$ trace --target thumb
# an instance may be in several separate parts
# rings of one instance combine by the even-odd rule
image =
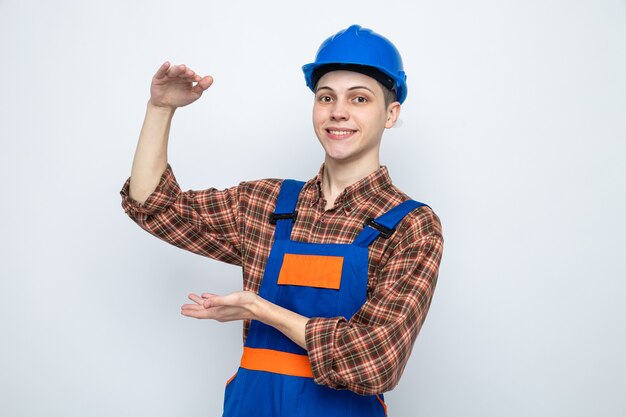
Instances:
[[[210,87],[213,83],[214,80],[212,76],[204,76],[199,80],[193,88],[193,89],[196,93],[200,93],[204,91]]]
[[[203,293],[202,292],[201,297],[205,299],[217,296],[216,294],[210,293]]]
[[[207,293],[203,293],[202,296],[203,301],[202,304],[204,308],[216,307],[217,306],[221,305],[220,303],[220,299],[221,297],[215,294]]]

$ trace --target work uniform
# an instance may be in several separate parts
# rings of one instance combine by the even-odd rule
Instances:
[[[376,238],[389,238],[397,225],[410,211],[424,204],[410,200],[405,201],[377,219],[369,219],[364,229],[351,244],[317,244],[291,240],[292,223],[297,220],[296,204],[303,183],[285,179],[279,193],[275,211],[268,221],[275,225],[274,240],[259,293],[262,298],[307,317],[337,317],[351,318],[365,302],[368,278],[368,247]],[[244,417],[248,416],[269,417],[341,417],[386,416],[386,408],[381,394],[362,396],[347,390],[336,390],[315,384],[306,351],[274,328],[254,320],[250,327],[238,373],[227,385],[223,417]]]
[[[409,199],[392,182],[384,166],[344,190],[337,198],[333,207],[327,211],[321,189],[324,168],[303,186],[298,199],[296,220],[276,219],[276,226],[268,222],[272,213],[277,213],[277,199],[283,181],[275,179],[251,181],[223,190],[210,189],[183,192],[180,188],[169,165],[155,190],[142,205],[128,197],[129,180],[121,191],[125,211],[138,225],[161,239],[189,251],[243,267],[243,289],[264,295],[271,280],[263,276],[273,270],[275,292],[296,291],[296,297],[280,297],[279,304],[286,298],[301,299],[300,294],[315,294],[315,307],[320,307],[321,314],[293,309],[310,318],[305,327],[308,361],[304,366],[313,377],[295,377],[306,381],[306,387],[343,393],[336,398],[360,397],[369,398],[367,405],[382,412],[382,405],[375,396],[394,387],[398,382],[429,307],[435,286],[443,247],[440,221],[430,208],[426,206],[412,210],[396,228],[396,232],[388,238],[378,237],[367,247],[349,250],[362,254],[344,256],[341,285],[357,263],[365,264],[366,272],[355,273],[367,290],[351,290],[360,295],[354,300],[345,300],[334,311],[322,306],[322,292],[331,294],[341,291],[294,285],[277,285],[283,265],[274,261],[278,253],[272,248],[287,245],[291,255],[300,255],[298,243],[311,242],[311,247],[360,247],[356,241],[359,233],[372,233],[375,229],[363,225],[368,218],[376,218]],[[244,322],[244,339],[246,348],[277,350],[302,356],[302,349],[258,343],[256,324]],[[244,394],[230,395],[239,389],[241,370],[227,388],[227,402]],[[301,263],[298,257],[287,256],[287,272]],[[291,234],[280,235],[281,223],[291,225]],[[273,400],[256,397],[258,409]],[[294,279],[287,273],[280,282],[288,282]],[[244,366],[251,356],[243,354]],[[283,360],[274,363],[292,363]]]

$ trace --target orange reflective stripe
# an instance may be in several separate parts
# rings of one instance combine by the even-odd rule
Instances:
[[[312,378],[313,376],[308,356],[273,350],[244,347],[244,350],[241,361],[240,366],[245,369],[263,371],[287,375]]]
[[[292,285],[334,289],[338,290],[340,287],[343,262],[343,257],[337,256],[303,255],[295,254],[285,254],[284,257],[278,280],[278,285]]]
[[[234,379],[237,375],[237,373],[236,373],[230,377],[227,381],[225,385],[228,386]]]
[[[379,394],[376,394],[376,396],[378,400],[382,405],[384,410],[385,416],[387,416],[387,409],[386,405],[382,399]]]

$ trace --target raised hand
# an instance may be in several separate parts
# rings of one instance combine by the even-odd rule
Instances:
[[[151,93],[150,102],[153,106],[175,109],[192,103],[202,96],[204,91],[210,87],[213,82],[213,78],[209,76],[202,77],[183,64],[173,66],[166,60],[157,71],[152,80],[150,92]]]

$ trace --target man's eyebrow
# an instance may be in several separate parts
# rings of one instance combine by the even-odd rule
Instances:
[[[326,86],[323,86],[316,88],[315,92],[317,93],[320,90],[327,89],[325,90],[335,91],[330,87]]]
[[[362,86],[356,86],[349,88],[349,91],[357,89],[365,89],[369,91],[373,94],[375,95],[374,91],[369,88],[370,87]]]
[[[363,86],[353,86],[348,89],[348,91],[359,89],[365,89],[369,91],[373,94],[375,94],[373,90],[372,91],[369,87]],[[331,87],[327,86],[321,86],[316,89],[316,93],[321,90],[325,89],[326,90],[334,91]]]

